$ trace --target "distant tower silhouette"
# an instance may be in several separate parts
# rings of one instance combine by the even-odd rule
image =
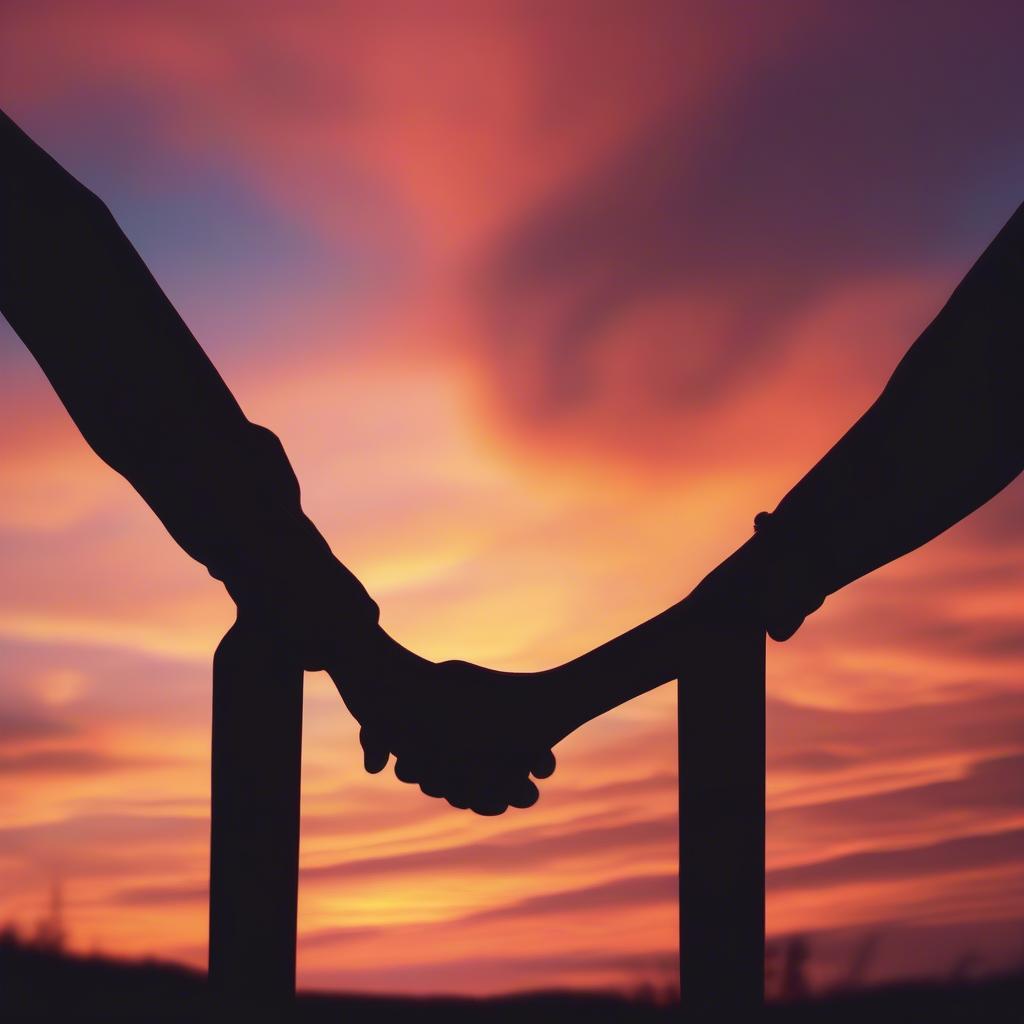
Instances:
[[[810,955],[810,948],[806,938],[800,935],[795,935],[786,942],[783,953],[780,996],[783,1001],[796,1001],[806,998],[810,992],[806,974],[806,968]]]
[[[59,880],[55,880],[51,888],[49,912],[47,916],[41,918],[37,924],[34,944],[37,948],[50,952],[60,952],[65,948],[66,934],[63,921],[63,902],[62,887]]]

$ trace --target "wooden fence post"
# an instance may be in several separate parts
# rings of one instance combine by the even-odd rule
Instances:
[[[224,638],[214,658],[209,969],[212,991],[234,1005],[255,1005],[268,1009],[288,1003],[294,996],[301,762],[302,668],[283,656],[271,633],[259,624],[238,621]],[[765,642],[762,628],[748,625],[719,633],[707,647],[715,654],[699,666],[689,665],[679,684],[680,958],[681,1001],[688,1014],[707,1017],[730,1013],[756,1014],[764,1002]]]
[[[223,639],[214,657],[213,681],[211,841],[209,921],[209,979],[214,996],[233,1006],[249,1005],[271,1010],[288,1003],[294,998],[298,869],[303,671],[284,656],[271,631],[258,622],[239,619]]]
[[[688,1018],[749,1020],[763,1007],[764,986],[765,695],[765,633],[759,625],[743,625],[708,638],[711,656],[697,668],[689,664],[678,684],[679,744],[680,996]]]

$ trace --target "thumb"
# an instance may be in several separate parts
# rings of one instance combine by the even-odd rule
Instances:
[[[390,756],[390,749],[382,734],[368,726],[362,726],[359,735],[359,740],[363,750],[364,769],[371,774],[377,774],[387,766]]]
[[[803,623],[805,616],[797,613],[792,613],[788,615],[777,615],[768,619],[766,631],[773,641],[783,642],[791,638],[797,631]]]

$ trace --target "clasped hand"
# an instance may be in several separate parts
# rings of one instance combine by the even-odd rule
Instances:
[[[520,674],[499,672],[460,661],[434,663],[411,653],[378,629],[355,643],[339,666],[327,666],[349,710],[360,723],[360,738],[367,772],[382,772],[394,755],[394,773],[401,782],[418,785],[427,796],[446,799],[452,806],[494,816],[510,807],[525,808],[534,804],[540,795],[532,778],[545,779],[555,771],[555,759],[551,748],[572,729],[563,708],[557,673]]]
[[[339,637],[328,591],[317,594],[290,592],[291,627],[271,611],[272,594],[263,592],[261,619],[282,629],[281,643],[298,651],[305,669],[327,669],[348,708],[359,723],[365,769],[372,774],[382,771],[393,757],[396,778],[454,806],[488,816],[533,805],[540,796],[534,779],[547,779],[555,770],[553,747],[579,726],[638,695],[680,675],[682,653],[691,669],[706,673],[719,644],[731,642],[737,630],[766,631],[778,640],[792,635],[813,604],[780,601],[776,581],[784,571],[772,546],[754,537],[717,568],[683,601],[625,634],[562,666],[538,673],[504,673],[461,661],[431,662],[403,648],[374,622]],[[252,607],[256,594],[234,593],[241,606]]]

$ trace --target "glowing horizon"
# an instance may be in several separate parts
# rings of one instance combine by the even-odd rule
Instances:
[[[532,17],[517,5],[398,5],[389,17],[370,5],[184,5],[40,1],[2,14],[0,106],[108,204],[252,419],[280,434],[303,487],[304,507],[382,607],[382,623],[403,643],[432,658],[461,657],[508,669],[538,669],[576,655],[674,603],[750,533],[753,514],[776,503],[873,400],[901,356],[1020,200],[1024,136],[1016,132],[1021,15],[994,4],[886,11],[880,6],[645,4],[594,10],[569,0]],[[92,455],[18,339],[2,325],[0,358],[0,920],[31,927],[60,881],[71,947],[205,963],[210,655],[233,616],[224,590],[179,551],[132,489]],[[942,971],[969,945],[993,968],[1018,958],[1024,907],[1024,716],[1021,483],[935,542],[834,596],[791,642],[769,648],[769,933],[814,933],[817,978],[834,977],[865,933],[915,937],[880,945],[875,972]],[[674,688],[665,686],[587,727],[559,748],[559,769],[533,810],[477,820],[361,767],[355,728],[326,678],[306,680],[299,974],[304,987],[480,993],[560,986],[621,987],[672,980],[676,938]]]

